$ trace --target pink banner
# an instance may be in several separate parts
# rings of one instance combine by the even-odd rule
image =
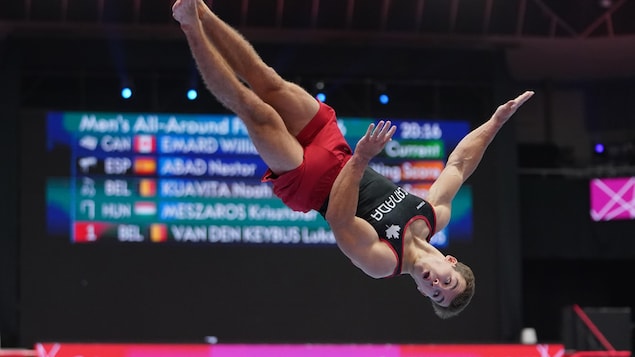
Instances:
[[[53,343],[38,343],[35,347],[35,356],[40,357],[170,357],[176,356],[183,357],[365,357],[522,357],[562,357],[564,353],[564,346],[560,344],[538,344],[534,345],[512,344],[473,344],[439,345],[412,344],[408,345],[378,344],[283,344],[279,345],[267,344],[111,344]]]

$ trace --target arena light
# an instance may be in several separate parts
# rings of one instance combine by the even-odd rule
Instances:
[[[374,86],[376,98],[381,105],[386,105],[390,102],[390,98],[387,91],[386,85],[383,83],[375,83]]]
[[[129,77],[125,77],[121,79],[120,94],[123,99],[127,100],[133,97],[133,88],[132,81]]]
[[[187,92],[187,96],[188,100],[192,101],[198,98],[198,93],[196,89],[194,88],[190,88]]]
[[[594,147],[594,151],[596,154],[600,154],[604,153],[605,148],[603,144],[601,143],[596,143]]]
[[[132,88],[131,88],[127,86],[123,86],[121,90],[121,97],[124,99],[129,99],[132,97],[133,93]]]
[[[319,80],[314,83],[314,86],[316,90],[316,94],[315,96],[319,101],[324,102],[326,101],[326,93],[324,90],[326,86],[325,87],[325,83],[323,80]]]
[[[198,88],[201,87],[198,72],[194,64],[191,68],[189,77],[187,83],[187,89],[186,96],[189,101],[195,101],[198,97]]]
[[[389,96],[385,93],[380,93],[378,97],[379,102],[384,105],[388,104],[390,100]]]

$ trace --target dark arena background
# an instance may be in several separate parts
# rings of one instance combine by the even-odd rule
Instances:
[[[264,170],[241,129],[240,122],[205,90],[178,24],[172,18],[170,0],[5,0],[0,3],[1,214],[0,261],[0,356],[394,356],[632,356],[635,299],[631,291],[635,244],[635,0],[206,0],[212,9],[246,37],[270,66],[335,108],[353,145],[363,127],[373,120],[392,119],[401,126],[395,145],[442,148],[435,160],[396,159],[387,152],[374,163],[390,176],[394,167],[432,169],[439,166],[460,137],[490,117],[496,107],[526,90],[537,92],[502,129],[455,203],[454,223],[436,242],[444,253],[454,255],[472,267],[477,275],[476,295],[469,308],[455,319],[439,320],[408,278],[372,280],[351,264],[337,248],[319,216],[279,214],[283,208],[258,179]],[[254,171],[240,180],[210,173],[215,166]],[[207,207],[195,218],[180,221],[176,207]],[[402,178],[411,189],[426,191],[431,177]],[[151,135],[158,122],[172,123],[173,134]],[[199,160],[209,161],[206,181],[196,177]],[[216,145],[223,155],[192,155]],[[245,206],[250,219],[240,215]]]

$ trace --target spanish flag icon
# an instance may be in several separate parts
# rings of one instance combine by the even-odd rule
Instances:
[[[133,166],[135,174],[144,175],[152,175],[156,173],[157,166],[155,158],[143,157],[139,157],[134,159],[134,166]]]
[[[156,224],[151,224],[150,229],[150,240],[155,243],[159,243],[166,242],[168,237],[168,231],[167,226],[166,224],[154,223]]]
[[[140,179],[139,183],[138,184],[138,191],[140,196],[143,197],[152,197],[156,196],[157,184],[155,179]]]

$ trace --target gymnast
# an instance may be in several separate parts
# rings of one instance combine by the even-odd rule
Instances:
[[[284,79],[263,61],[251,45],[239,32],[223,21],[201,0],[176,0],[172,7],[174,19],[179,22],[199,71],[207,88],[221,104],[241,118],[256,149],[268,168],[261,180],[272,185],[274,193],[292,210],[302,212],[317,211],[323,216],[333,233],[338,247],[356,266],[373,279],[410,275],[420,293],[429,298],[436,315],[443,319],[458,315],[470,303],[475,291],[475,279],[472,269],[452,255],[445,255],[429,242],[433,235],[448,225],[451,215],[451,203],[462,185],[478,166],[487,148],[503,125],[535,93],[527,91],[499,106],[490,118],[465,136],[450,154],[445,167],[432,185],[425,199],[409,193],[369,167],[370,160],[382,151],[397,129],[389,120],[370,124],[365,134],[357,143],[353,152],[339,130],[334,109],[314,97],[298,85]]]

